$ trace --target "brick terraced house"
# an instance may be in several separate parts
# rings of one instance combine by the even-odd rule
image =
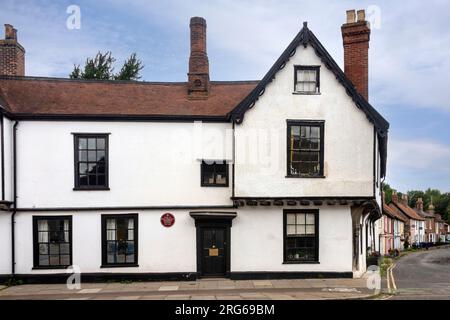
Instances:
[[[78,265],[84,280],[117,277],[146,280],[159,279],[195,279],[201,277],[226,277],[240,279],[323,277],[358,277],[366,270],[367,235],[373,231],[375,221],[381,217],[381,182],[386,172],[388,123],[369,102],[368,63],[370,28],[363,11],[349,10],[342,30],[345,60],[343,72],[305,22],[300,31],[260,81],[211,81],[206,46],[206,21],[196,16],[190,20],[191,48],[187,81],[179,83],[74,80],[25,76],[24,49],[18,42],[16,29],[6,24],[6,39],[0,42],[0,74],[1,148],[0,275],[31,281],[63,281],[67,266]]]

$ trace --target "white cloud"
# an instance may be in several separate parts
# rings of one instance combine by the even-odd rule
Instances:
[[[433,170],[437,169],[439,170],[450,171],[450,146],[429,140],[393,140],[389,142],[389,163],[391,168],[405,168],[425,170]]]
[[[426,189],[430,187],[440,189],[444,192],[450,192],[450,146],[430,140],[402,140],[390,139],[388,150],[388,160],[387,181],[394,187],[400,190],[405,191],[413,189]]]

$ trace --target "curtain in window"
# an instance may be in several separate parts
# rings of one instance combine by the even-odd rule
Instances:
[[[114,219],[107,219],[107,240],[110,241],[116,240],[116,220]]]
[[[68,243],[69,241],[69,220],[64,220],[64,242]]]
[[[134,219],[129,219],[128,222],[128,240],[134,240]]]
[[[45,243],[49,242],[48,233],[49,229],[48,228],[48,220],[38,220],[38,242],[41,243]]]

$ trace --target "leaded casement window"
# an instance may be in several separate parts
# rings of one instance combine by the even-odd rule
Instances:
[[[138,214],[126,214],[124,215],[102,215],[102,266],[106,267],[115,266],[137,266],[138,262]]]
[[[203,160],[201,164],[201,187],[229,187],[229,172],[228,165],[225,160],[215,161]]]
[[[108,190],[108,134],[74,134],[75,160],[75,190]]]
[[[295,69],[294,82],[294,92],[301,94],[320,94],[320,66],[295,66],[294,71]]]
[[[33,219],[34,255],[34,268],[52,269],[53,268],[65,268],[72,265],[72,216],[51,216],[47,217],[41,216],[34,216]]]
[[[324,176],[323,170],[324,154],[324,121],[293,121],[289,120],[287,123],[287,177],[302,177],[311,178]]]
[[[313,263],[319,261],[319,245],[318,210],[284,210],[284,263]]]

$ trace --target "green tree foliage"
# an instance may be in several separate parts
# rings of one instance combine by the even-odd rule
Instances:
[[[140,72],[143,68],[142,62],[138,59],[137,58],[136,53],[133,53],[125,62],[122,68],[118,74],[115,77],[116,80],[137,80],[141,78],[139,75]]]
[[[89,58],[87,59],[83,68],[79,65],[75,65],[70,77],[72,79],[80,79],[115,80],[136,80],[140,79],[140,72],[144,67],[141,61],[137,57],[136,53],[134,53],[126,60],[119,73],[114,74],[114,68],[113,66],[116,60],[113,56],[111,52],[101,53],[103,52],[98,52],[94,58]]]
[[[382,188],[385,194],[385,203],[388,204],[392,201],[392,195],[394,190],[391,188],[389,184],[385,183],[384,182]]]

